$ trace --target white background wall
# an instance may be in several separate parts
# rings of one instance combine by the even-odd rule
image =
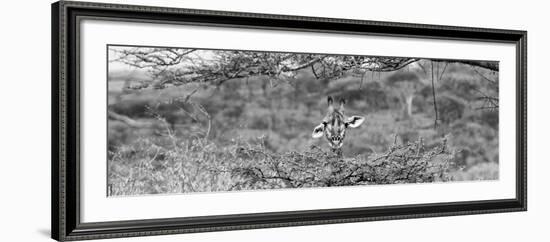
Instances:
[[[237,0],[225,1],[195,0],[181,1],[169,1],[136,0],[132,1],[117,1],[137,4],[153,2],[157,5],[222,10],[376,20],[529,30],[528,45],[529,152],[529,212],[359,223],[223,232],[120,239],[110,241],[341,241],[510,241],[515,240],[548,241],[548,218],[550,214],[549,169],[547,137],[550,133],[547,93],[550,89],[550,78],[546,77],[550,64],[550,32],[547,24],[550,20],[544,1],[476,1],[464,0],[451,2],[418,0],[368,1],[363,0],[315,1],[282,0],[270,1]],[[0,114],[0,195],[0,241],[49,241],[50,213],[50,7],[50,1],[36,0],[3,2],[0,10],[1,40],[0,51]]]

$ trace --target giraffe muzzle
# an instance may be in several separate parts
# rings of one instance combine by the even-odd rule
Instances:
[[[329,143],[332,148],[339,148],[343,145],[343,141],[342,137],[338,136],[334,136],[329,139],[330,141]]]

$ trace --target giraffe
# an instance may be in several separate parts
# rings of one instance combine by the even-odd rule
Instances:
[[[312,138],[318,138],[325,136],[333,152],[341,155],[341,149],[347,128],[357,128],[364,122],[365,118],[361,116],[346,116],[344,113],[344,108],[345,100],[340,98],[340,104],[337,108],[333,106],[333,100],[331,96],[328,96],[327,103],[328,101],[328,110],[326,115],[320,124],[313,129]]]

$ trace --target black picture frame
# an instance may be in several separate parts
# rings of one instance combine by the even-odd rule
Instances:
[[[447,26],[310,17],[215,11],[81,2],[60,1],[52,4],[52,74],[51,78],[52,112],[52,157],[51,178],[52,188],[51,201],[52,207],[51,226],[52,238],[61,241],[155,235],[292,226],[398,219],[523,211],[527,210],[527,31]],[[516,75],[517,97],[516,110],[517,134],[516,147],[517,151],[516,164],[516,198],[467,202],[457,202],[371,207],[361,207],[300,211],[157,219],[88,223],[80,222],[79,159],[80,136],[79,131],[79,58],[78,45],[79,37],[78,24],[83,19],[102,19],[154,23],[180,23],[213,26],[229,26],[239,28],[280,29],[284,30],[409,37],[432,39],[469,40],[500,43],[514,43],[516,47]]]

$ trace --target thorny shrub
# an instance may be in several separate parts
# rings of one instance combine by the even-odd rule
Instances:
[[[452,180],[449,171],[454,153],[447,148],[446,139],[432,147],[425,146],[422,139],[404,144],[393,143],[385,153],[366,156],[346,157],[314,146],[308,151],[301,152],[271,153],[262,144],[261,140],[257,144],[236,140],[231,145],[221,146],[203,138],[183,140],[174,136],[160,137],[168,140],[140,139],[129,145],[120,147],[109,155],[109,195],[126,195],[168,193],[204,192],[259,189],[344,186],[376,184],[416,183],[448,181]]]
[[[244,147],[239,147],[236,151],[236,162],[213,171],[230,173],[235,182],[231,189],[236,190],[250,189],[277,188],[324,187],[375,184],[417,183],[428,182],[448,181],[452,179],[448,174],[453,152],[448,150],[445,138],[440,144],[430,148],[426,147],[421,139],[417,141],[405,144],[394,143],[385,154],[372,155],[368,157],[360,156],[346,158],[331,151],[325,151],[313,145],[310,151],[302,152],[291,152],[280,154],[267,153],[261,145]]]

